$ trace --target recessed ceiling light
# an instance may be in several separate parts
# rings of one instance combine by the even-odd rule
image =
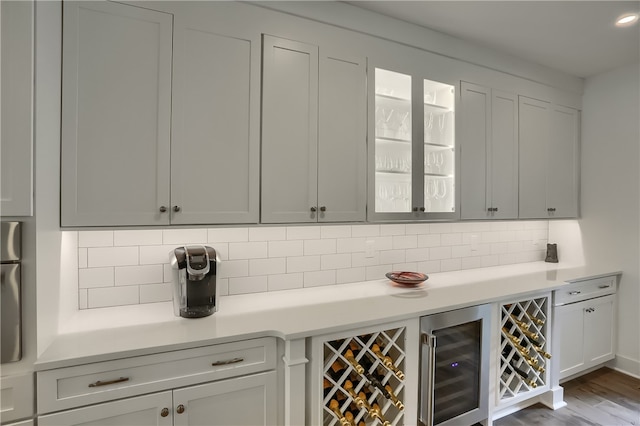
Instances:
[[[632,13],[630,14],[626,14],[619,17],[616,21],[616,26],[623,27],[632,25],[638,21],[638,14],[636,13]]]

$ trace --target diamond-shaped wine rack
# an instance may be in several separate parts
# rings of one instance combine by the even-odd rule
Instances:
[[[500,380],[499,393],[501,401],[533,390],[546,384],[546,373],[551,355],[547,351],[547,327],[548,297],[544,297],[501,305]]]
[[[324,342],[323,393],[324,397],[323,422],[325,426],[339,425],[344,426],[357,426],[381,424],[387,426],[403,424],[404,397],[405,383],[404,375],[405,363],[405,327],[400,327],[341,339]]]

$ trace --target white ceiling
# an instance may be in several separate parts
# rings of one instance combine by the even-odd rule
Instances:
[[[640,58],[640,25],[618,29],[614,24],[615,19],[624,13],[640,11],[640,1],[482,1],[451,1],[348,1],[351,5],[363,8],[483,45],[508,54],[580,77],[587,77],[628,64],[638,62]]]

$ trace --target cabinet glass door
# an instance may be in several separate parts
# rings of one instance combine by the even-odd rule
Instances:
[[[424,95],[424,206],[426,213],[449,212],[455,212],[455,91],[454,86],[424,79],[423,85]]]
[[[412,121],[411,76],[381,69],[375,69],[375,76],[375,211],[399,213],[411,211],[412,199]]]

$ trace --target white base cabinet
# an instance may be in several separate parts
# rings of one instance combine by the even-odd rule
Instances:
[[[569,377],[610,360],[615,357],[615,281],[616,277],[607,277],[602,279],[586,281],[572,284],[566,289],[556,291],[555,324],[555,336],[559,353],[558,372],[559,380]]]
[[[253,375],[131,398],[96,405],[38,417],[38,424],[42,426],[80,426],[99,425],[122,426],[156,426],[217,425],[221,426],[242,425],[273,425],[277,423],[276,394],[274,390],[276,386],[276,371],[272,371]]]

